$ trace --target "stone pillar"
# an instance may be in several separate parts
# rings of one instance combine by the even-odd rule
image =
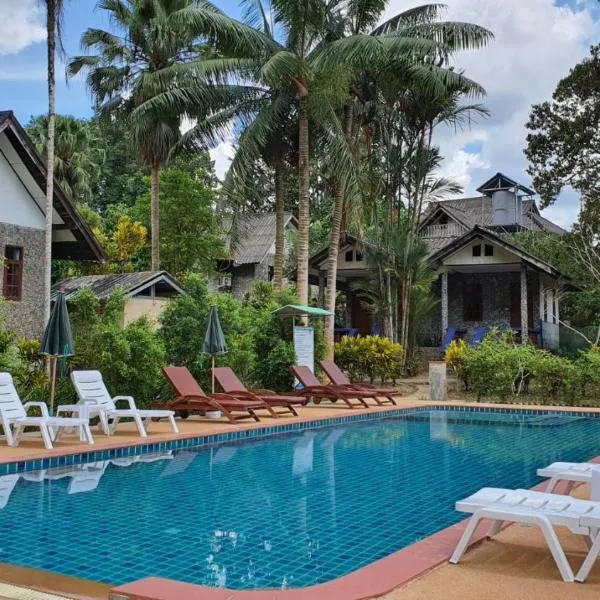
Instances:
[[[558,290],[554,290],[554,320],[555,324],[559,325],[559,303]]]
[[[543,279],[541,273],[539,276],[539,317],[540,321],[545,321],[546,312],[545,309],[545,291]]]
[[[429,399],[433,401],[443,401],[447,400],[446,369],[446,363],[443,361],[429,361]]]
[[[325,290],[326,276],[326,272],[321,270],[318,276],[318,306],[325,308]]]
[[[528,305],[527,282],[527,271],[525,263],[521,262],[520,281],[521,327],[521,338],[522,344],[526,344],[528,340],[528,331],[529,327],[528,320]]]
[[[448,304],[448,273],[444,271],[441,275],[441,317],[442,333],[442,337],[445,336],[446,332],[448,328],[448,318],[449,313]]]
[[[546,291],[546,320],[550,323],[554,323],[554,292],[551,288]]]

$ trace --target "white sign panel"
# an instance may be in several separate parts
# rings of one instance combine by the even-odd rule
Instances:
[[[294,347],[298,366],[308,366],[314,373],[314,330],[312,327],[294,326],[293,333]]]

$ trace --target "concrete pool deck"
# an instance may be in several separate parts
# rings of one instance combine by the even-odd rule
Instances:
[[[337,580],[309,588],[292,590],[236,591],[211,588],[152,578],[115,588],[109,597],[114,599],[149,600],[201,599],[206,600],[304,600],[310,598],[326,597],[330,600],[368,599],[376,597],[388,600],[414,600],[436,597],[463,600],[485,597],[491,600],[529,598],[538,596],[545,598],[598,598],[600,593],[600,564],[594,568],[586,584],[564,584],[544,543],[536,528],[509,527],[493,540],[481,543],[467,553],[459,566],[446,563],[465,524],[459,523],[377,562]],[[221,433],[265,426],[275,426],[301,421],[317,422],[322,419],[350,415],[367,410],[371,412],[388,411],[394,407],[372,407],[368,409],[348,409],[346,405],[324,403],[318,406],[300,407],[298,418],[265,418],[259,423],[230,423],[193,418],[179,422],[181,433],[173,434],[166,422],[152,423],[148,438],[140,439],[133,426],[126,425],[110,438],[97,434],[93,451]],[[107,599],[110,586],[0,564],[0,580],[72,598]],[[53,451],[46,451],[38,437],[26,437],[19,448],[0,447],[0,463],[43,458],[89,451],[91,447],[68,435]],[[585,545],[582,539],[567,532],[561,536],[568,558],[575,567],[581,563],[585,554]],[[506,405],[451,401],[443,405],[499,408],[599,412],[600,409]],[[398,400],[398,409],[442,404],[424,401],[426,390],[422,388]],[[583,487],[575,491],[576,495],[586,494]],[[483,529],[478,542],[485,536]]]

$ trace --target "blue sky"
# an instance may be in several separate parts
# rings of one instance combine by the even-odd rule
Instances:
[[[502,171],[526,185],[530,184],[523,152],[526,134],[525,125],[532,104],[548,99],[559,80],[567,74],[569,69],[587,54],[591,43],[597,43],[600,36],[600,4],[595,0],[446,0],[448,7],[447,19],[475,22],[494,31],[496,40],[485,49],[456,56],[456,65],[488,90],[485,102],[492,113],[491,118],[476,123],[466,131],[443,130],[436,138],[446,159],[442,167],[443,175],[451,177],[463,185],[466,194],[470,194],[496,171]],[[40,0],[0,0],[0,17],[4,34],[0,39],[0,110],[12,109],[22,123],[46,110],[46,61],[44,17]],[[68,57],[78,54],[80,34],[88,27],[110,28],[106,14],[95,8],[98,0],[71,0],[66,3],[64,30],[64,46]],[[85,117],[91,115],[91,100],[86,90],[83,76],[66,82],[62,63],[57,70],[57,109],[59,113]],[[543,214],[568,228],[576,218],[578,203],[576,195],[567,192]],[[223,175],[231,156],[233,139],[224,139],[213,152],[218,174]],[[425,0],[389,0],[386,17],[421,3]],[[238,0],[216,0],[216,4],[226,12],[240,18]]]

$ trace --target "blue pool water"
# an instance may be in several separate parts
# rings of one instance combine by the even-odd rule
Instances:
[[[600,453],[600,419],[546,414],[526,416],[496,412],[435,411],[404,414],[400,417],[349,424],[210,448],[188,448],[145,457],[145,463],[130,457],[33,473],[0,476],[0,561],[116,584],[154,575],[196,583],[234,588],[300,587],[331,580],[388,555],[465,518],[454,511],[454,502],[483,486],[528,487],[537,483],[536,468],[556,460],[585,460]]]

